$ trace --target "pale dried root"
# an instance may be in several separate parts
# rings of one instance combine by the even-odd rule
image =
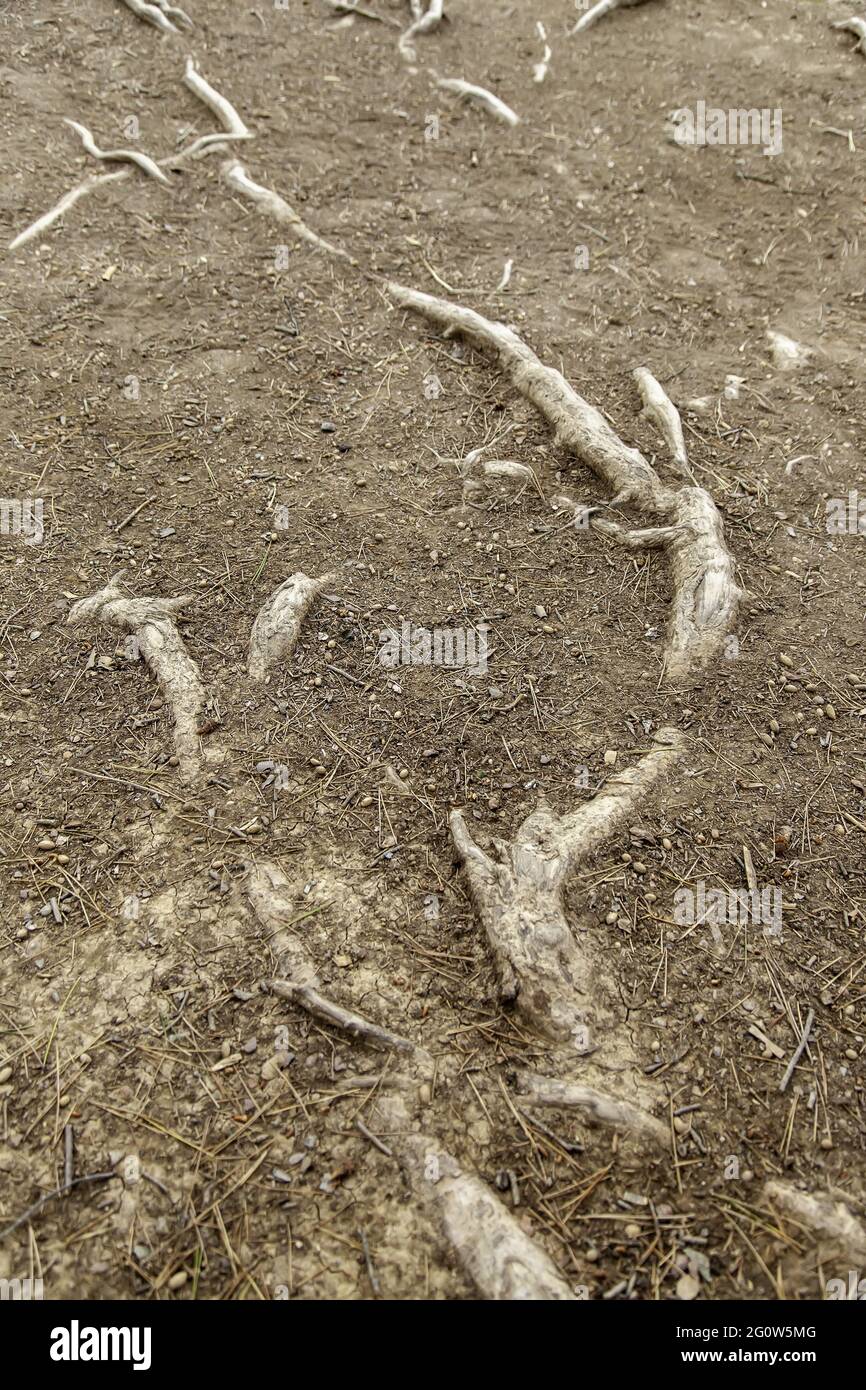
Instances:
[[[636,766],[613,778],[592,801],[566,816],[558,816],[543,803],[522,822],[511,842],[496,841],[496,860],[481,850],[469,832],[461,812],[453,811],[449,819],[452,837],[493,956],[501,1001],[512,1004],[524,1023],[543,1036],[570,1044],[579,1054],[593,1049],[591,1034],[596,1022],[590,961],[578,944],[565,917],[562,894],[568,874],[611,836],[670,770],[684,751],[685,739],[674,729],[663,729],[656,735],[653,747]]]
[[[575,24],[570,32],[574,34],[589,28],[605,15],[621,7],[630,7],[645,2],[645,0],[598,0],[597,4],[584,14],[579,21]]]
[[[467,82],[461,79],[439,78],[436,85],[441,89],[452,92],[465,99],[477,103],[499,120],[511,126],[519,124],[520,118],[505,102],[485,88]]]
[[[188,654],[177,627],[176,616],[183,608],[194,601],[191,595],[170,599],[145,597],[129,598],[124,595],[119,585],[121,575],[117,575],[100,591],[75,603],[70,610],[67,621],[72,625],[85,622],[98,622],[132,634],[137,641],[139,652],[158,680],[173,714],[175,729],[175,743],[181,775],[186,779],[194,778],[201,769],[200,738],[213,727],[206,712],[207,698],[197,665]]]
[[[164,32],[179,33],[178,25],[186,29],[193,29],[192,21],[184,11],[167,3],[167,0],[152,0],[152,4],[146,0],[121,0],[125,5],[139,18]]]
[[[431,1213],[443,1236],[483,1299],[510,1301],[573,1301],[575,1296],[548,1256],[532,1241],[494,1192],[477,1175],[466,1173],[449,1153],[424,1134],[408,1134],[388,1139],[409,1180],[413,1193]]]
[[[536,21],[536,31],[544,47],[542,58],[533,68],[533,81],[538,84],[542,83],[546,78],[552,54],[552,50],[547,39],[547,34],[543,23]]]
[[[439,27],[444,17],[444,0],[430,0],[427,10],[423,13],[413,7],[413,23],[402,34],[398,42],[398,49],[402,57],[408,61],[414,62],[417,56],[413,41],[416,37],[430,32]]]
[[[105,161],[120,161],[133,163],[149,176],[164,184],[169,184],[170,181],[155,161],[140,152],[124,149],[104,151],[97,146],[89,129],[76,121],[64,117],[64,122],[78,134],[86,151],[97,159]]]
[[[128,178],[130,173],[124,170],[108,174],[90,175],[82,183],[65,193],[54,206],[17,234],[9,244],[8,250],[12,252],[39,236],[58,220],[81,199],[103,184]]]
[[[763,1192],[764,1201],[775,1210],[794,1220],[818,1238],[832,1244],[840,1253],[846,1255],[858,1268],[866,1264],[866,1227],[854,1217],[845,1202],[826,1194],[815,1195],[802,1192],[788,1184],[773,1180],[766,1182]]]
[[[222,166],[223,177],[230,186],[249,199],[280,224],[288,227],[294,237],[330,255],[338,257],[354,265],[356,261],[349,253],[329,242],[310,229],[281,195],[251,180],[240,163],[231,159]]]
[[[668,488],[638,450],[627,447],[597,410],[575,392],[557,369],[544,366],[525,342],[507,326],[490,321],[474,311],[390,282],[387,291],[398,305],[419,314],[449,334],[460,333],[474,345],[495,355],[514,385],[553,427],[556,442],[589,466],[615,495],[615,502],[633,504],[663,517],[669,526],[658,542],[664,546],[673,574],[673,596],[664,651],[664,668],[667,679],[678,683],[693,677],[716,656],[735,622],[742,594],[734,578],[734,561],[725,543],[722,519],[712,499],[704,489],[692,486]]]
[[[337,577],[332,572],[315,580],[298,571],[279,586],[262,607],[254,622],[249,645],[248,672],[254,680],[264,680],[277,662],[291,655],[297,643],[304,618],[323,589]]]
[[[853,51],[866,54],[866,19],[855,17],[844,20],[832,22],[831,27],[850,32],[856,35],[858,40]]]
[[[545,1107],[558,1107],[581,1110],[588,1124],[611,1128],[632,1135],[661,1149],[671,1149],[671,1136],[669,1127],[638,1106],[627,1100],[620,1099],[590,1087],[522,1071],[518,1076],[518,1089],[527,1104]]]
[[[219,92],[208,83],[197,70],[192,59],[187,58],[183,81],[186,86],[215,114],[226,132],[237,138],[249,138],[250,131],[233,105]]]
[[[645,368],[637,368],[632,372],[643,402],[643,414],[656,428],[666,443],[672,460],[681,474],[688,473],[688,460],[680,414],[654,376]]]

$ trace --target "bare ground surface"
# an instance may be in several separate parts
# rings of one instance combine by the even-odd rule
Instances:
[[[287,9],[190,0],[191,35],[161,35],[111,0],[16,0],[0,9],[0,236],[4,245],[94,167],[61,117],[83,121],[104,149],[128,144],[161,158],[215,121],[180,81],[187,52],[256,133],[239,154],[252,178],[279,191],[312,227],[372,270],[508,321],[650,458],[659,439],[641,418],[631,368],[647,365],[682,409],[692,469],[718,503],[749,599],[732,653],[679,695],[659,682],[669,580],[662,556],[630,556],[550,509],[559,491],[595,503],[599,490],[491,364],[394,309],[376,281],[293,241],[220,180],[218,157],[186,167],[167,189],[137,173],[84,199],[43,236],[0,259],[0,493],[46,499],[43,543],[3,536],[0,689],[0,1231],[63,1182],[65,1133],[74,1134],[74,1174],[117,1174],[51,1201],[0,1241],[0,1277],[42,1276],[47,1298],[464,1299],[474,1292],[392,1159],[359,1130],[385,1060],[267,991],[274,955],[241,890],[244,861],[275,860],[291,881],[297,924],[329,995],[428,1048],[443,1075],[424,1097],[424,1127],[495,1188],[572,1287],[593,1297],[814,1298],[848,1262],[761,1198],[767,1178],[863,1201],[866,767],[863,534],[828,535],[824,500],[866,491],[864,460],[864,58],[827,21],[849,11],[818,3],[647,3],[570,38],[571,5],[454,2],[441,29],[420,39],[415,69],[397,55],[398,28],[294,0]],[[544,1071],[545,1047],[504,1008],[447,827],[448,810],[461,806],[480,842],[509,835],[542,794],[560,811],[586,800],[611,773],[606,750],[628,767],[664,724],[688,733],[689,753],[631,824],[569,883],[567,916],[596,970],[598,991],[677,1138],[661,1156],[559,1110],[529,1115],[513,1087],[518,1065]],[[191,595],[180,629],[209,689],[217,764],[209,782],[183,786],[160,687],[109,628],[66,626],[69,607],[121,570],[131,594]],[[306,620],[295,656],[263,687],[248,680],[244,659],[254,616],[276,585],[296,571],[337,576]],[[749,146],[681,149],[664,132],[669,112],[696,104],[783,109],[784,151],[774,159]],[[406,620],[429,627],[490,624],[488,674],[379,664],[379,632]],[[783,934],[770,940],[757,925],[684,928],[673,917],[679,887],[745,887],[749,855],[760,885],[783,890]],[[466,499],[455,461],[483,443],[536,471],[538,490],[502,482]],[[522,116],[514,130],[435,88],[427,68],[488,86]],[[769,357],[768,328],[815,349],[802,371],[781,372]],[[778,1087],[812,1008],[815,1031],[785,1092]],[[554,55],[545,82],[533,83],[543,20]],[[278,791],[255,766],[266,760],[289,769]],[[370,0],[372,10],[405,24],[406,5]],[[722,393],[728,375],[745,379],[736,399]]]

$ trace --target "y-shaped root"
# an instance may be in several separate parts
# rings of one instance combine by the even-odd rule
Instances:
[[[413,41],[418,36],[431,32],[440,25],[444,17],[444,0],[430,0],[427,11],[421,14],[420,7],[413,7],[413,23],[403,33],[398,42],[398,48],[402,57],[408,61],[414,62],[417,56]]]
[[[669,489],[639,451],[626,446],[598,410],[577,394],[556,369],[544,366],[525,342],[507,326],[489,320],[472,310],[390,282],[387,290],[398,305],[416,312],[450,334],[459,333],[480,348],[495,355],[517,389],[531,402],[554,429],[556,442],[589,466],[609,487],[619,502],[628,502],[663,517],[668,524],[659,537],[672,567],[674,592],[664,657],[665,673],[670,682],[691,678],[714,658],[734,624],[742,594],[734,579],[734,561],[725,543],[722,519],[710,495],[702,488],[690,486]]]
[[[298,571],[277,588],[261,609],[254,622],[249,645],[248,672],[254,680],[264,680],[277,662],[291,655],[297,643],[304,618],[322,590],[337,577],[332,572],[315,580]]]
[[[315,968],[298,934],[291,930],[293,912],[288,879],[274,863],[249,864],[244,889],[258,920],[266,929],[281,970],[291,978],[271,984],[275,991],[362,1042],[394,1052],[404,1058],[401,1071],[390,1071],[385,1090],[376,1097],[370,1120],[388,1133],[388,1150],[401,1165],[416,1199],[429,1211],[442,1236],[483,1298],[508,1300],[572,1300],[574,1295],[544,1252],[532,1242],[494,1193],[476,1176],[463,1171],[457,1161],[430,1136],[418,1130],[410,1098],[419,1094],[419,1082],[432,1076],[432,1057],[423,1049],[322,996]]]
[[[511,1003],[526,1025],[549,1038],[572,1044],[579,1053],[591,1050],[590,1031],[594,1026],[593,987],[588,959],[580,949],[565,918],[562,895],[567,876],[615,832],[646,797],[652,786],[667,775],[684,750],[684,737],[674,729],[664,729],[655,737],[655,747],[633,768],[618,775],[594,799],[573,813],[559,817],[543,803],[521,823],[512,842],[496,842],[497,860],[490,857],[474,841],[459,810],[450,814],[452,839],[466,873],[473,901],[487,936],[497,973],[501,1000]]]
[[[189,780],[200,771],[200,737],[212,727],[206,713],[207,695],[201,680],[199,668],[189,655],[177,628],[176,615],[193,600],[191,595],[169,599],[145,597],[129,598],[124,595],[119,585],[121,575],[117,575],[100,591],[75,603],[69,613],[67,623],[99,622],[134,635],[139,652],[158,679],[173,713],[175,725],[175,742],[181,775]]]

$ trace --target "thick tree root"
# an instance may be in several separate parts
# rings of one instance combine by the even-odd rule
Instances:
[[[661,1149],[671,1149],[671,1135],[668,1126],[656,1119],[646,1111],[629,1101],[616,1098],[591,1087],[521,1071],[518,1076],[518,1087],[527,1104],[581,1110],[588,1124],[607,1127],[626,1132]]]
[[[175,743],[181,775],[186,779],[194,778],[201,769],[200,737],[210,730],[210,722],[206,711],[207,697],[197,664],[190,658],[177,628],[176,615],[194,599],[190,596],[167,599],[144,597],[126,598],[119,585],[120,573],[100,591],[75,603],[68,614],[68,623],[98,622],[132,634],[137,641],[140,654],[157,678],[173,713],[175,728]]]
[[[573,27],[571,31],[572,34],[580,32],[592,26],[605,15],[619,8],[634,6],[645,2],[645,0],[598,0],[597,4],[592,7]]]
[[[862,1269],[866,1262],[866,1227],[852,1215],[846,1203],[826,1194],[815,1195],[802,1192],[788,1184],[772,1180],[764,1186],[763,1199],[769,1206],[791,1218],[813,1233],[818,1238],[832,1244],[839,1253],[848,1257],[855,1266]]]
[[[277,663],[291,655],[297,643],[303,620],[321,591],[337,577],[333,572],[315,580],[298,571],[278,587],[263,606],[255,620],[251,634],[248,659],[248,672],[254,680],[264,680]]]
[[[398,1160],[418,1202],[430,1211],[443,1238],[483,1297],[493,1299],[571,1300],[574,1296],[547,1256],[531,1241],[494,1193],[476,1176],[465,1173],[453,1157],[432,1138],[418,1131],[414,1112],[420,1083],[433,1075],[433,1059],[421,1048],[323,997],[319,991],[316,970],[299,936],[291,930],[293,915],[288,879],[274,863],[249,864],[244,889],[257,919],[265,927],[280,968],[290,979],[273,981],[271,988],[318,1018],[337,1027],[359,1041],[403,1055],[403,1070],[389,1073],[386,1090],[376,1098],[372,1118],[388,1134],[387,1152]]]
[[[452,92],[467,100],[476,102],[496,118],[511,126],[519,124],[520,118],[505,102],[485,88],[467,82],[461,79],[439,78],[436,85],[441,89]]]
[[[459,333],[476,346],[494,355],[519,392],[537,408],[554,430],[556,442],[589,466],[615,493],[615,503],[630,503],[663,517],[668,524],[658,534],[656,543],[665,549],[672,569],[674,593],[664,655],[664,672],[671,683],[692,678],[716,656],[734,624],[742,594],[734,579],[734,561],[725,543],[722,519],[709,493],[697,486],[667,487],[638,450],[627,447],[594,407],[577,394],[557,370],[544,366],[530,348],[508,326],[490,321],[472,310],[390,282],[387,290],[400,307],[411,309],[450,334]]]
[[[566,816],[558,816],[543,803],[521,823],[512,842],[496,842],[498,862],[480,849],[471,836],[460,811],[451,812],[450,823],[453,841],[466,873],[473,901],[487,936],[496,969],[501,1001],[511,1003],[522,1020],[535,1031],[558,1041],[571,1043],[577,1052],[593,1051],[592,1034],[596,1021],[589,961],[577,944],[565,916],[562,895],[567,875],[611,836],[645,798],[652,786],[665,777],[683,752],[685,738],[674,729],[659,731],[653,749],[633,768],[612,779],[592,801]]]

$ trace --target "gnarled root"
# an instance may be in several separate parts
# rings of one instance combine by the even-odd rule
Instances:
[[[627,1100],[619,1099],[591,1087],[521,1071],[518,1075],[518,1088],[527,1104],[545,1107],[557,1107],[580,1110],[588,1124],[607,1127],[628,1133],[661,1149],[670,1149],[671,1139],[669,1128],[640,1107]]]
[[[277,662],[291,655],[296,645],[304,618],[320,593],[336,576],[332,572],[318,579],[311,578],[297,571],[274,592],[261,609],[254,622],[249,645],[248,668],[250,676],[256,680],[264,680]]]
[[[497,972],[500,999],[513,1004],[522,1021],[546,1037],[571,1044],[579,1054],[592,1050],[591,1031],[595,1023],[589,962],[577,944],[565,917],[562,894],[567,875],[607,840],[647,795],[651,787],[668,773],[683,751],[683,736],[670,728],[657,734],[654,747],[637,765],[610,781],[598,796],[575,812],[559,817],[543,803],[522,822],[512,842],[496,842],[498,861],[482,851],[472,838],[461,813],[455,810],[450,818],[452,837],[467,877],[473,901],[487,936]]]
[[[400,1162],[416,1200],[431,1212],[443,1238],[483,1297],[493,1299],[572,1300],[573,1294],[548,1257],[531,1241],[494,1193],[477,1176],[465,1173],[453,1157],[432,1138],[417,1131],[417,1124],[409,1107],[409,1097],[418,1095],[418,1081],[432,1076],[432,1057],[423,1049],[323,997],[319,991],[316,970],[298,935],[291,930],[292,910],[288,879],[274,863],[249,864],[244,888],[257,919],[267,928],[280,968],[290,979],[272,982],[272,990],[362,1042],[402,1055],[401,1070],[389,1073],[386,1090],[377,1097],[372,1113],[376,1124],[388,1132],[388,1152]]]
[[[134,598],[125,597],[119,585],[120,573],[100,591],[75,603],[69,613],[67,623],[99,622],[132,634],[137,642],[139,652],[156,676],[171,708],[175,724],[175,742],[181,774],[186,779],[192,778],[201,770],[200,737],[210,731],[211,724],[206,711],[207,697],[197,665],[189,655],[177,628],[176,615],[194,600],[189,596],[166,599],[146,597]]]
[[[535,406],[555,431],[555,439],[595,472],[614,493],[616,503],[630,503],[662,517],[666,521],[655,542],[667,550],[673,571],[674,597],[669,619],[664,661],[667,680],[682,681],[693,676],[715,656],[734,624],[742,594],[733,577],[734,561],[725,543],[722,519],[710,495],[700,487],[668,488],[638,450],[625,446],[598,410],[577,394],[557,370],[543,365],[533,351],[508,326],[490,321],[472,310],[390,282],[387,290],[399,306],[415,311],[450,334],[459,333],[481,349],[494,354],[518,391]]]

